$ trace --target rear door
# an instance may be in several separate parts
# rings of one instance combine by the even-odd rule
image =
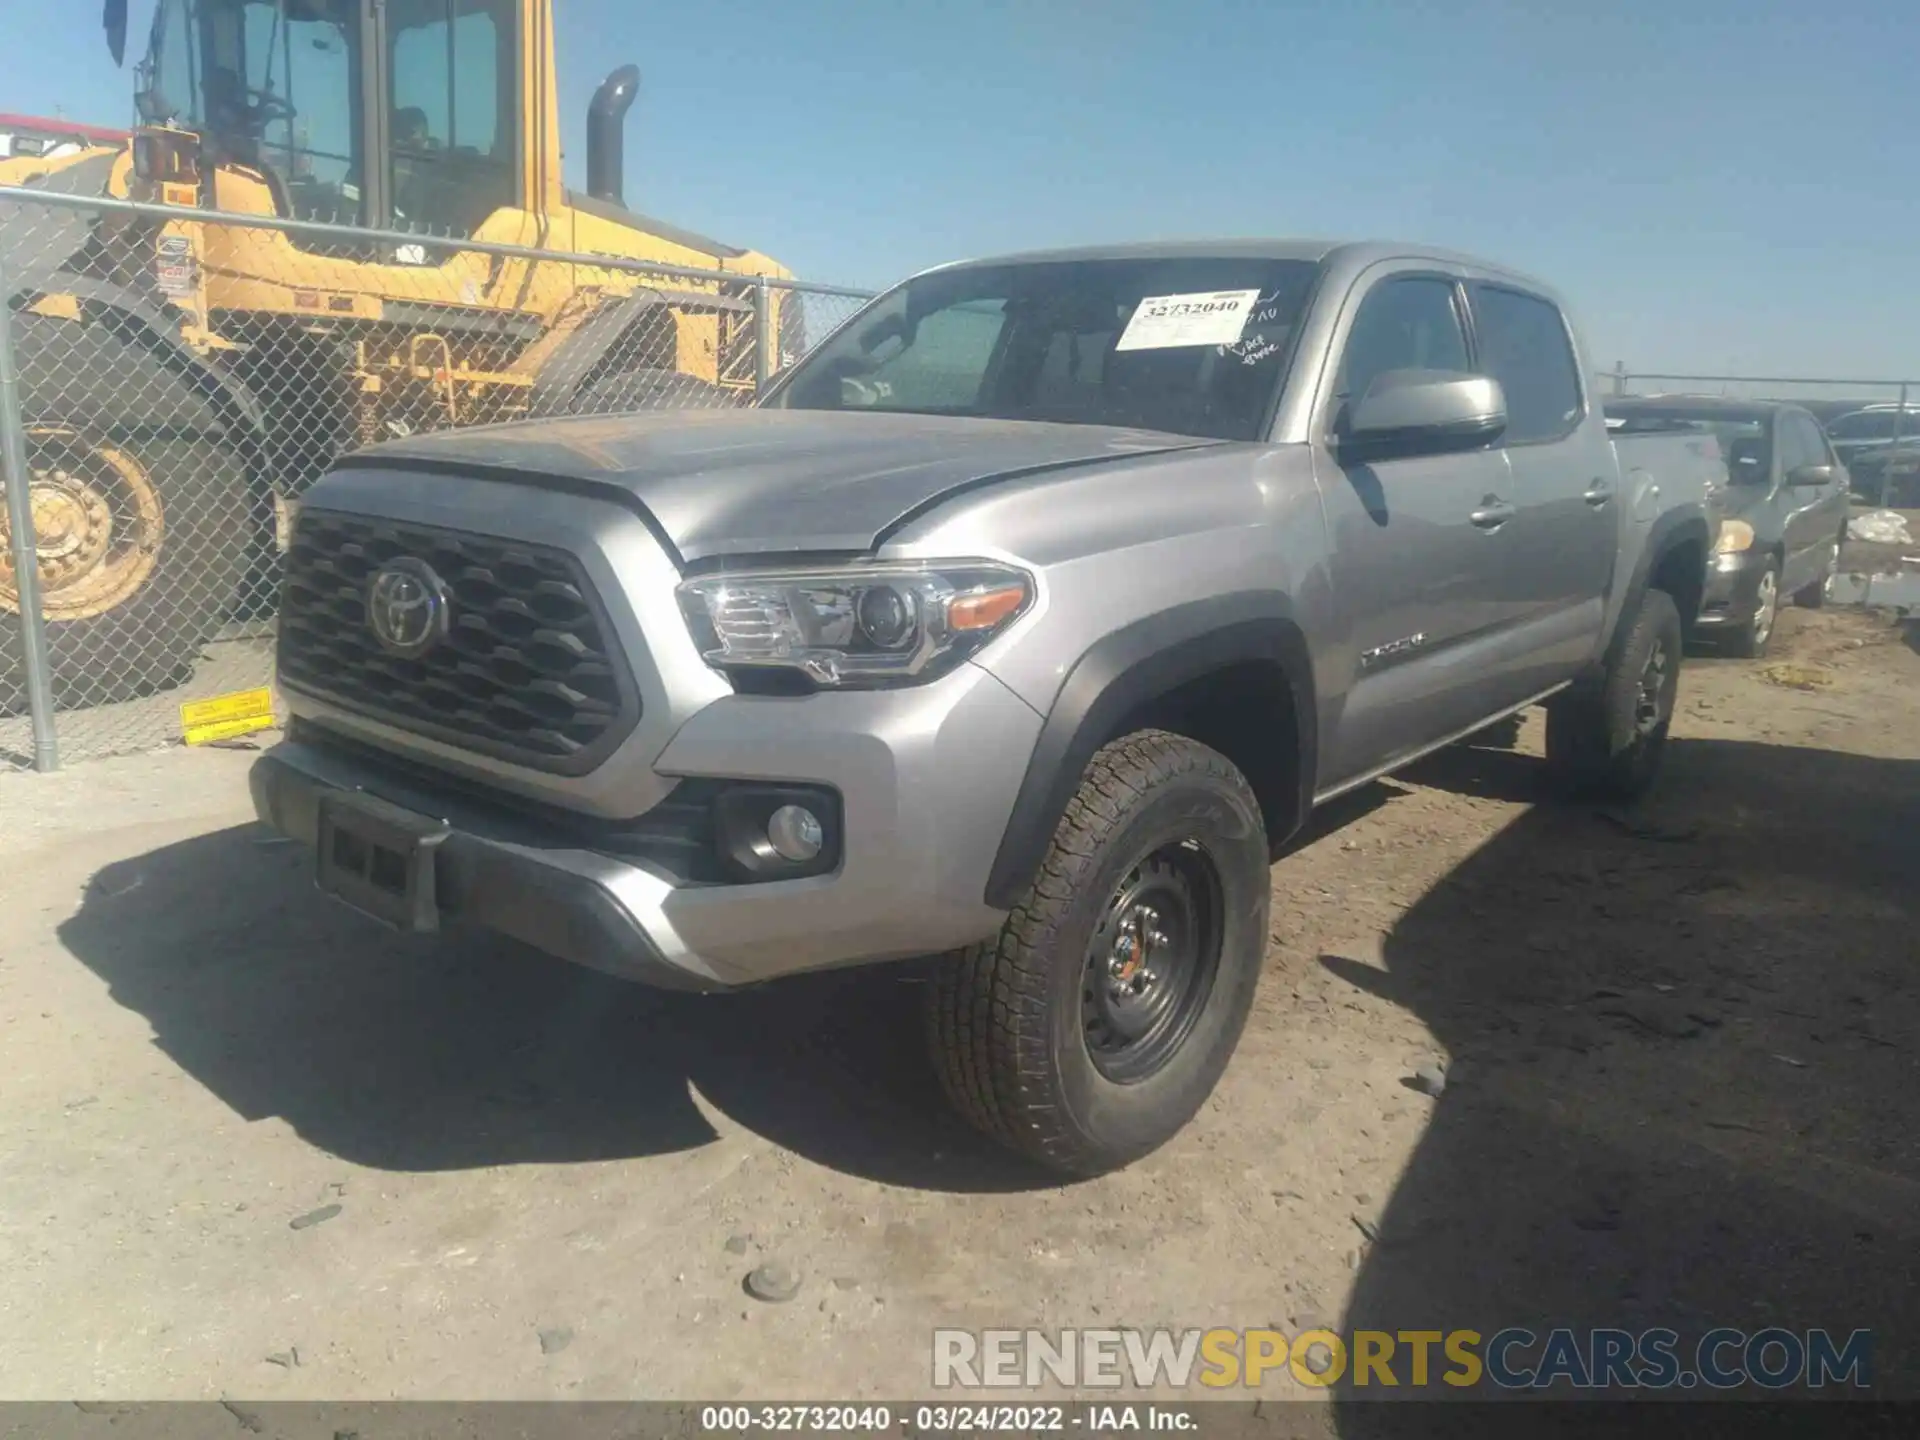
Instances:
[[[1323,792],[1372,772],[1450,735],[1496,708],[1484,689],[1491,669],[1475,656],[1500,630],[1500,578],[1512,552],[1501,508],[1511,501],[1508,468],[1499,449],[1397,454],[1363,463],[1342,461],[1338,440],[1349,408],[1382,373],[1398,370],[1471,371],[1462,289],[1457,278],[1411,264],[1377,267],[1349,295],[1335,336],[1333,380],[1317,406],[1315,459],[1333,550],[1331,576],[1346,619],[1354,672],[1331,751],[1323,756],[1319,787]]]
[[[1515,658],[1516,678],[1529,695],[1554,684],[1596,649],[1619,546],[1622,507],[1632,499],[1618,494],[1620,468],[1598,407],[1590,401],[1567,321],[1555,301],[1504,283],[1476,281],[1468,287],[1479,368],[1502,383],[1509,419],[1503,439],[1517,508],[1501,595],[1506,619],[1516,630],[1522,653]]]

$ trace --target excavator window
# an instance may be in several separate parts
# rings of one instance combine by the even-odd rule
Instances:
[[[517,7],[508,0],[389,0],[386,19],[393,122],[390,126],[394,228],[442,235],[469,236],[496,210],[512,204],[515,196],[516,92],[513,39]]]
[[[519,132],[516,0],[234,0],[158,0],[137,103],[147,123],[177,122],[200,132],[215,163],[258,169],[283,213],[299,218],[458,237],[471,236],[494,211],[516,203]],[[384,131],[386,154],[374,153],[368,136]],[[295,241],[309,248],[327,248],[326,242]]]
[[[354,38],[340,21],[319,14],[305,19],[259,0],[245,7],[248,90],[254,104],[267,104],[261,157],[283,182],[296,217],[351,225],[361,219],[355,136]]]

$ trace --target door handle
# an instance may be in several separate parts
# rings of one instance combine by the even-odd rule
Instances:
[[[1495,530],[1515,517],[1517,511],[1513,505],[1490,494],[1484,499],[1479,507],[1472,511],[1469,518],[1474,526],[1487,530]]]
[[[1591,507],[1597,509],[1606,505],[1613,498],[1614,488],[1610,481],[1603,477],[1596,477],[1583,494],[1584,501]]]

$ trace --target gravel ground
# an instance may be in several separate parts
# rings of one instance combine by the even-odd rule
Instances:
[[[922,1055],[911,969],[818,976],[732,997],[666,997],[571,969],[486,937],[396,938],[314,896],[297,848],[275,843],[248,819],[244,751],[173,751],[0,780],[0,1265],[0,1396],[339,1399],[893,1397],[926,1393],[932,1327],[1201,1325],[1409,1329],[1557,1324],[1873,1327],[1878,1391],[1920,1395],[1920,993],[1914,977],[1920,776],[1920,655],[1888,619],[1830,610],[1788,612],[1767,665],[1706,659],[1688,666],[1665,785],[1641,812],[1601,814],[1540,804],[1537,716],[1346,799],[1274,871],[1274,941],[1254,1021],[1223,1087],[1184,1136],[1128,1172],[1063,1189],[1004,1158],[944,1115]],[[772,1261],[797,1271],[799,1293],[777,1305],[745,1294],[747,1272]],[[1447,1069],[1437,1100],[1408,1083],[1427,1065]]]

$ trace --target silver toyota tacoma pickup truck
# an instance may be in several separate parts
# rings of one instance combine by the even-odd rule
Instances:
[[[953,265],[916,276],[869,303],[747,410],[563,418],[413,438],[347,456],[307,494],[287,555],[277,666],[291,728],[251,772],[258,814],[315,850],[318,888],[396,926],[427,931],[453,919],[492,927],[567,960],[665,987],[717,991],[825,967],[933,956],[927,1012],[934,1061],[957,1108],[987,1133],[1066,1173],[1093,1173],[1141,1157],[1183,1127],[1219,1080],[1244,1026],[1269,938],[1270,859],[1319,804],[1526,706],[1546,702],[1549,772],[1575,789],[1631,798],[1654,779],[1672,711],[1684,633],[1700,604],[1719,456],[1693,436],[1610,440],[1567,309],[1547,286],[1465,257],[1387,244],[1233,243],[1099,248]]]

